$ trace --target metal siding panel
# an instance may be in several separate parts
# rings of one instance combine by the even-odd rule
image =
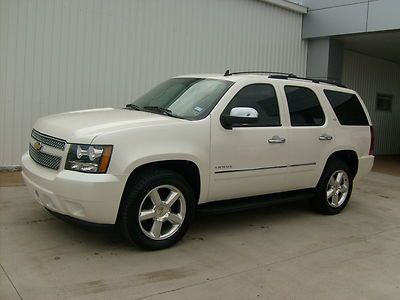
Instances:
[[[385,30],[400,29],[400,20],[399,16],[400,6],[400,1],[396,0],[381,0],[379,1],[371,1],[369,4],[367,31],[378,31]]]
[[[400,65],[391,62],[346,50],[344,54],[343,69],[343,83],[357,91],[363,99],[368,109],[376,132],[376,137],[375,154],[400,154]],[[393,95],[392,112],[375,111],[376,99],[376,93],[385,93]]]
[[[8,71],[7,69],[9,64],[8,63],[9,59],[8,52],[9,28],[9,8],[10,6],[8,2],[0,3],[0,141],[3,145],[6,140],[7,133],[6,128],[7,130],[6,116],[8,111],[7,102],[8,104],[7,89],[7,82],[8,84],[7,75]],[[4,162],[7,160],[6,155],[6,151],[5,146],[0,146],[0,161]]]
[[[321,37],[344,34],[364,32],[366,31],[367,18],[368,12],[368,3],[365,2],[346,6],[338,6],[327,9],[315,10],[311,11],[306,15],[304,16],[303,31],[303,38],[312,38]]]
[[[228,68],[232,70],[265,69],[292,72],[305,76],[306,60],[306,41],[301,40],[301,14],[255,0],[173,0],[169,1],[123,0],[108,1],[104,0],[0,0],[0,166],[20,165],[21,154],[27,150],[29,133],[35,120],[41,116],[67,111],[105,106],[120,107],[137,97],[156,84],[169,77],[186,73],[223,72]]]
[[[325,9],[340,6],[346,6],[354,4],[358,4],[362,2],[367,2],[370,0],[331,0],[327,1],[315,0],[301,0],[301,4],[309,8],[309,11],[323,9]]]

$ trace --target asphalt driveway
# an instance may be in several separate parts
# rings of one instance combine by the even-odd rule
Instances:
[[[145,252],[129,246],[120,238],[110,233],[92,233],[67,224],[55,218],[37,204],[24,186],[0,187],[0,299],[119,299],[318,299],[398,299],[400,294],[400,177],[371,172],[367,178],[356,184],[351,201],[343,213],[336,216],[322,216],[309,211],[304,203],[289,204],[227,215],[207,216],[198,217],[182,242],[170,249],[154,252]]]

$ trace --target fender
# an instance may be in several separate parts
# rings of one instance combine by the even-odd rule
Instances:
[[[200,191],[199,196],[198,203],[202,203],[205,202],[208,196],[210,175],[209,174],[209,168],[204,167],[209,165],[206,161],[202,163],[194,156],[189,154],[183,153],[167,153],[169,154],[158,155],[154,155],[143,157],[134,161],[125,169],[124,174],[131,174],[140,167],[148,164],[160,162],[175,161],[186,161],[194,164],[197,168],[199,172],[200,178]]]

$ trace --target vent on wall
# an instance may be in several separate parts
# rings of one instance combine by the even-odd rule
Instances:
[[[392,110],[392,105],[393,95],[378,93],[377,92],[376,101],[376,110],[379,111],[384,111],[391,112]]]

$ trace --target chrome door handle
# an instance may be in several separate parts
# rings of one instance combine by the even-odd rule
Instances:
[[[319,138],[319,140],[324,141],[329,141],[333,139],[333,137],[327,134],[322,134]]]
[[[268,139],[268,142],[271,143],[285,143],[286,139],[284,138],[282,138],[278,136],[273,136],[272,138]]]

